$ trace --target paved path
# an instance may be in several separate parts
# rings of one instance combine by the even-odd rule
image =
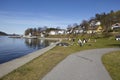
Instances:
[[[43,54],[49,50],[56,46],[57,43],[60,43],[58,42],[56,43],[51,45],[47,47],[34,52],[19,58],[13,60],[2,64],[0,64],[0,78],[14,70],[23,65],[29,62],[35,58]]]
[[[106,48],[102,49],[97,49],[82,51],[69,56],[55,67],[52,71],[47,74],[42,80],[112,80],[102,63],[101,60],[102,55],[109,52],[117,50],[120,50],[120,48]]]

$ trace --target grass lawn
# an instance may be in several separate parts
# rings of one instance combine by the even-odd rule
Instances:
[[[120,80],[120,51],[115,51],[117,52],[112,52],[108,54],[105,54],[102,59],[103,61],[103,63],[111,76],[113,80]]]
[[[44,54],[38,57],[30,62],[26,64],[21,67],[20,67],[7,75],[0,79],[1,80],[39,80],[43,78],[41,77],[43,77],[51,70],[60,62],[64,59],[69,55],[76,52],[83,50],[98,48],[111,47],[120,47],[120,43],[119,41],[115,41],[114,39],[105,38],[104,38],[97,39],[97,42],[94,42],[94,40],[91,40],[91,42],[86,44],[85,45],[81,47],[78,45],[77,44],[77,40],[76,38],[76,42],[72,45],[68,47],[65,47],[57,46],[54,48],[50,50]],[[70,41],[69,43],[71,43]]]

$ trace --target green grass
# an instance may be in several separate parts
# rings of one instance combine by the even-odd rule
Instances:
[[[120,51],[114,51],[116,52],[112,52],[108,54],[105,54],[102,59],[103,61],[103,63],[110,74],[113,80],[120,80]]]
[[[72,45],[68,47],[66,47],[56,46],[56,47],[52,49],[40,56],[30,62],[26,64],[21,67],[20,67],[7,75],[0,79],[1,80],[39,80],[43,78],[48,72],[52,70],[55,66],[69,55],[76,52],[83,50],[98,48],[111,47],[120,47],[120,42],[118,41],[113,40],[115,39],[104,38],[100,38],[102,39],[97,39],[97,42],[94,42],[94,39],[91,39],[91,42],[88,43],[81,47],[78,45],[77,44],[77,40],[76,38],[76,42]],[[64,41],[66,42],[73,43],[69,41],[68,41]],[[88,45],[91,44],[91,46]]]

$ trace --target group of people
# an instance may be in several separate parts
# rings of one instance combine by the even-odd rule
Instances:
[[[91,42],[90,38],[88,39],[84,38],[81,40],[82,39],[78,39],[78,43],[77,41],[78,45],[82,46],[86,43],[89,42],[87,43],[94,42],[96,42],[96,38],[94,41],[92,40]],[[70,45],[73,45],[75,43],[76,39],[74,38],[70,39],[72,40],[72,44]],[[91,44],[90,43],[90,45],[91,45]]]
[[[84,43],[87,43],[87,41],[84,37],[83,40],[83,41],[80,39],[78,39],[78,44],[81,46],[83,46]]]

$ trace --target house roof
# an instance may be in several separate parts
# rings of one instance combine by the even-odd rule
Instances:
[[[111,29],[119,29],[120,27],[120,23],[116,23],[112,25]]]
[[[113,27],[116,26],[120,27],[120,23],[116,23],[112,25]]]

